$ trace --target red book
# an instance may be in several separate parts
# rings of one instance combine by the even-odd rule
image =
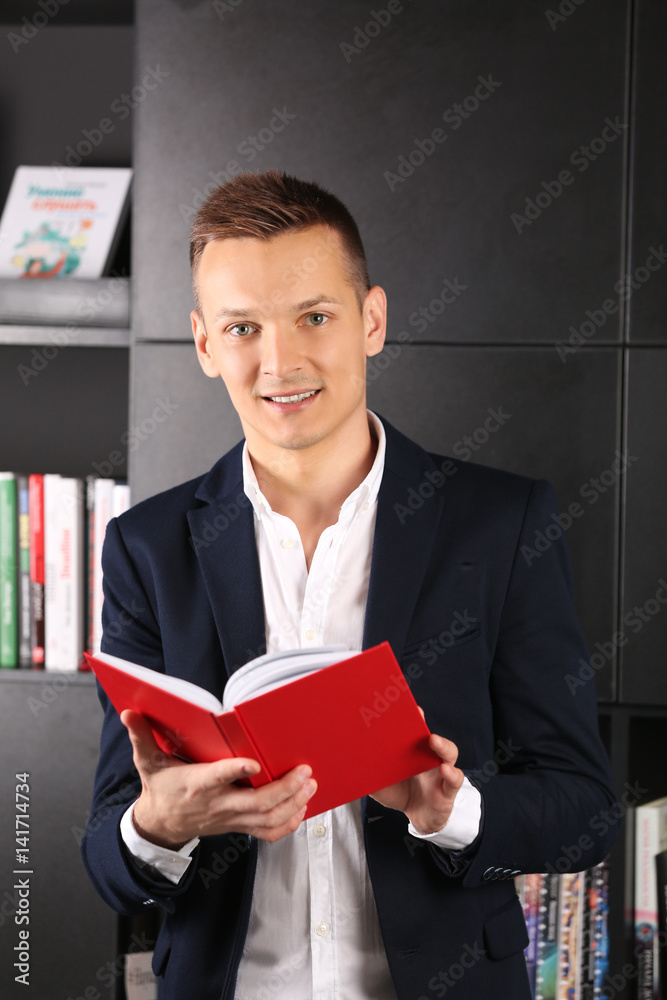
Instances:
[[[29,479],[30,584],[31,600],[31,630],[32,662],[33,668],[43,668],[45,663],[44,598],[45,573],[44,558],[44,497],[43,474],[30,474]]]
[[[441,761],[428,745],[429,732],[388,642],[359,653],[338,649],[298,650],[261,657],[245,665],[228,681],[222,704],[209,692],[183,679],[153,671],[106,654],[85,657],[118,712],[131,708],[146,717],[163,752],[191,761],[208,762],[230,757],[246,757],[258,760],[263,770],[249,779],[255,788],[279,777],[298,764],[310,764],[319,787],[309,803],[307,815],[313,816],[437,766]]]

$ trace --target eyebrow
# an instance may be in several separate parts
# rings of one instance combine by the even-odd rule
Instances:
[[[325,295],[321,295],[294,304],[290,307],[290,311],[295,312],[302,312],[322,304],[328,304],[341,305],[340,301],[332,297]],[[239,319],[252,319],[257,315],[257,311],[245,308],[233,308],[224,306],[215,313],[214,322],[216,322],[227,317],[231,317]]]

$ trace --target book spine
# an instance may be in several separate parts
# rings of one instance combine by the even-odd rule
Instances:
[[[583,897],[582,888],[582,872],[562,874],[560,880],[558,948],[559,960],[558,980],[556,994],[557,1000],[571,1000],[579,996],[581,937],[581,909]]]
[[[659,942],[665,942],[667,934],[667,848],[659,852],[655,857],[656,893],[657,891]],[[666,995],[665,986],[667,979],[667,947],[663,943],[659,953],[659,973],[660,995],[663,999]]]
[[[60,665],[58,645],[58,621],[59,611],[58,588],[58,556],[60,476],[56,474],[45,474],[43,478],[44,492],[44,605],[45,633],[45,669],[50,670],[58,670]]]
[[[556,1000],[556,994],[558,971],[558,937],[559,915],[559,874],[550,873],[543,875],[540,898],[540,915],[535,1000]]]
[[[584,903],[581,918],[582,922],[580,964],[580,1000],[593,1000],[594,992],[595,939],[594,928],[595,904],[594,886],[595,874],[595,869],[588,869],[583,875],[583,883]]]
[[[17,572],[17,522],[16,481],[13,473],[1,473],[0,478],[0,668],[16,668],[18,661],[18,610],[17,591],[18,587]]]
[[[605,979],[609,970],[609,893],[610,873],[608,858],[593,870],[593,878],[592,897],[590,904],[592,913],[591,922],[595,949],[594,966],[593,997],[602,999],[608,995],[605,986]]]
[[[44,668],[45,650],[44,588],[45,582],[44,559],[44,498],[43,475],[33,473],[29,478],[30,572],[31,608],[31,656],[33,668]]]
[[[83,574],[84,570],[83,543],[84,538],[83,497],[83,483],[78,479],[62,477],[60,484],[60,498],[58,508],[57,588],[58,622],[58,652],[59,670],[76,671],[82,658],[84,630],[83,620],[84,608]]]
[[[86,650],[92,654],[94,645],[94,582],[95,576],[94,572],[95,562],[95,482],[97,477],[89,475],[86,479],[86,536],[85,555],[86,597],[86,613],[85,620]],[[81,670],[91,670],[84,658],[81,666]]]
[[[102,614],[103,596],[101,556],[107,524],[112,515],[113,493],[114,480],[100,478],[95,481],[95,502],[94,553],[93,582],[93,654],[100,651],[102,632]]]
[[[534,873],[519,876],[519,893],[524,913],[529,942],[524,951],[532,996],[535,997],[539,938],[540,910],[540,897],[543,875]]]
[[[29,488],[29,476],[19,475],[17,481],[18,523],[18,587],[17,591],[18,601],[18,664],[21,669],[32,668],[31,630],[30,558]]]
[[[636,814],[635,870],[635,911],[634,916],[635,938],[635,953],[637,957],[638,978],[637,1000],[655,1000],[658,991],[654,989],[654,980],[657,984],[655,953],[657,941],[657,901],[656,882],[654,872],[654,858],[657,852],[658,840],[658,812],[648,805],[637,807]]]

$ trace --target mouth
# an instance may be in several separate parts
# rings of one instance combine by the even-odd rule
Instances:
[[[273,409],[285,413],[298,411],[310,405],[320,393],[320,388],[299,393],[286,395],[263,396],[264,401]]]

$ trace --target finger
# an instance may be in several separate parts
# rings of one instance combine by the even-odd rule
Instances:
[[[149,723],[141,714],[131,710],[124,710],[120,716],[120,721],[127,729],[133,750],[134,762],[138,770],[153,770],[157,767],[163,765],[167,758],[162,752],[156,742]]]
[[[459,755],[457,745],[450,740],[432,733],[429,739],[429,746],[440,757],[443,762],[455,764]]]
[[[292,820],[306,805],[317,789],[317,784],[311,776],[311,767],[304,766],[295,769],[278,781],[254,790],[239,790],[238,806],[245,805],[247,809],[246,821],[263,829],[276,829]]]

